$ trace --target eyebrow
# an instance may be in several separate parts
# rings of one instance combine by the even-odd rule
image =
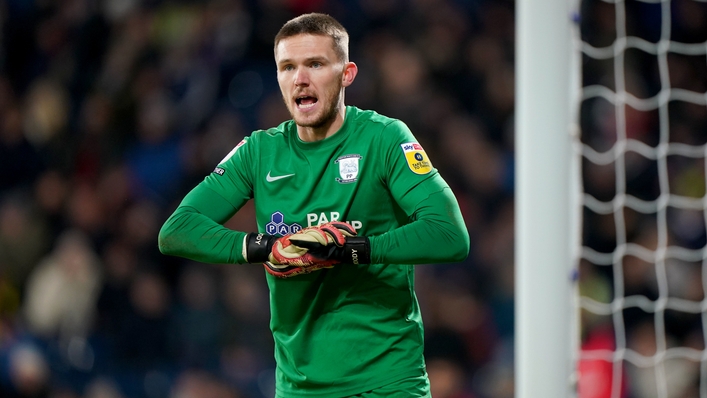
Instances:
[[[308,57],[303,60],[303,62],[322,61],[327,61],[326,57],[318,56],[314,56],[312,57]],[[293,63],[293,60],[288,58],[289,59],[283,59],[277,62],[277,64]]]

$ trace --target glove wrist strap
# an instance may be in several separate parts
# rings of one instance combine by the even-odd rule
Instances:
[[[248,233],[245,240],[246,261],[249,263],[259,263],[268,261],[268,257],[277,238],[277,237],[261,233]]]
[[[343,247],[343,251],[341,260],[342,262],[356,265],[361,264],[370,264],[370,243],[368,237],[362,237],[357,236],[353,237],[348,237]]]

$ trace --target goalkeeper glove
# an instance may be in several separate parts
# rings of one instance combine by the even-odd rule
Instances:
[[[268,261],[263,263],[263,264],[267,272],[272,275],[281,278],[287,278],[316,271],[325,268],[333,268],[333,263],[329,262],[311,265],[306,267],[286,264],[279,264]]]
[[[293,245],[289,240],[290,235],[279,237],[258,233],[259,234],[251,233],[246,235],[243,247],[243,255],[246,261],[250,263],[262,262],[267,272],[277,277],[285,278],[294,276],[305,273],[309,273],[324,268],[330,268],[337,262],[331,261],[319,261],[313,258],[307,253],[307,249]]]
[[[307,257],[312,257],[319,260],[318,263],[332,261],[335,263],[362,264],[370,264],[370,245],[368,237],[359,237],[355,228],[348,223],[335,221],[315,227],[306,228],[289,237],[289,241],[298,247],[308,250]]]

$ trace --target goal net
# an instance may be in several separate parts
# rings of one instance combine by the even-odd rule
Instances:
[[[574,44],[581,57],[581,83],[576,108],[574,153],[581,165],[581,194],[577,206],[581,208],[581,239],[574,253],[579,275],[576,308],[580,315],[578,345],[575,354],[578,397],[583,398],[707,398],[707,353],[705,346],[707,331],[707,254],[705,221],[707,217],[706,175],[707,139],[707,2],[703,0],[582,0],[579,7],[579,31]]]

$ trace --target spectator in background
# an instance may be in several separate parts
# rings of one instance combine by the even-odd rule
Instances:
[[[194,264],[181,273],[177,286],[176,304],[172,311],[172,323],[170,335],[170,339],[176,351],[177,361],[187,367],[193,367],[207,369],[213,371],[218,368],[221,331],[224,326],[224,312],[218,301],[217,281],[213,269],[208,269],[202,265]]]
[[[7,361],[7,371],[8,383],[0,383],[0,395],[4,398],[50,398],[51,389],[51,381],[52,375],[48,361],[43,352],[34,344],[24,342],[14,347],[9,351]]]
[[[123,323],[119,326],[115,345],[111,351],[114,355],[119,369],[131,372],[138,372],[155,368],[168,367],[173,358],[173,349],[170,345],[171,340],[169,331],[170,321],[170,311],[172,304],[169,288],[162,276],[152,270],[140,270],[131,281],[129,293],[130,303],[129,312],[125,317]]]
[[[14,193],[0,198],[0,274],[16,288],[21,292],[25,286],[27,277],[35,266],[45,254],[46,250],[51,246],[51,238],[44,219],[34,211],[32,204],[23,193]]]
[[[39,336],[49,339],[65,340],[74,337],[85,338],[88,334],[95,316],[96,304],[102,279],[100,262],[87,237],[78,230],[67,230],[59,238],[53,250],[33,271],[29,277],[24,302],[24,314],[29,330]]]
[[[19,106],[11,103],[5,111],[0,111],[0,170],[4,170],[0,175],[0,192],[5,191],[19,185],[31,185],[41,172],[44,162],[37,148],[28,141],[22,128],[22,114]],[[10,88],[0,80],[0,90],[9,90]],[[0,96],[4,95],[0,91]]]

